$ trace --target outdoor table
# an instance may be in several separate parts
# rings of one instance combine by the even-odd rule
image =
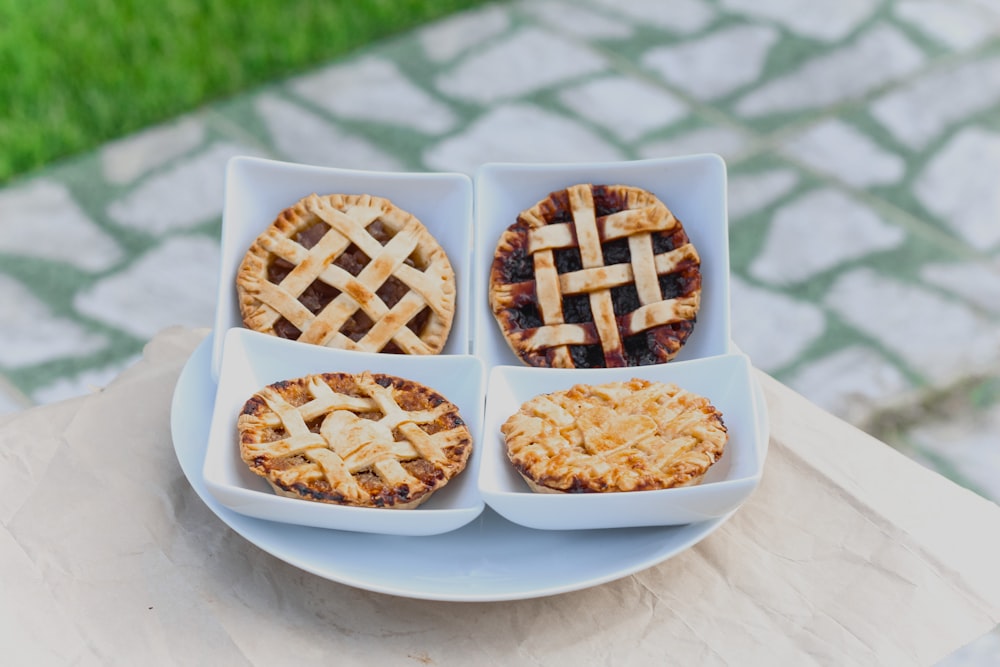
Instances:
[[[448,602],[410,599],[361,590],[312,575],[267,554],[232,531],[197,496],[179,466],[171,440],[171,399],[180,369],[207,332],[176,328],[164,331],[147,346],[143,358],[104,389],[87,396],[0,418],[0,639],[4,664],[320,664],[567,664],[777,664],[931,664],[997,625],[1000,615],[1000,509],[825,412],[763,373],[758,373],[770,415],[770,444],[762,485],[730,520],[694,547],[646,570],[597,586],[553,596],[500,602]]]

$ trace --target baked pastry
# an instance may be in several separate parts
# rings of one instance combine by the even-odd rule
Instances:
[[[455,275],[445,251],[417,218],[393,205],[389,200],[368,195],[310,195],[282,212],[270,227],[253,242],[239,267],[236,282],[243,322],[249,329],[299,341],[345,349],[390,353],[433,354],[441,352],[451,327],[455,308]]]
[[[721,457],[728,440],[728,434],[720,412],[705,398],[670,384],[638,379],[625,382],[612,382],[595,385],[578,384],[567,390],[537,396],[524,403],[500,428],[505,439],[508,458],[533,491],[545,493],[572,492],[612,492],[663,489],[698,484],[710,467]]]
[[[245,404],[237,420],[241,457],[253,471],[266,479],[279,495],[343,505],[405,509],[417,507],[464,469],[473,447],[471,436],[455,405],[428,387],[412,381],[388,375],[365,372],[360,374],[336,373],[319,374],[274,383],[257,392]]]
[[[550,367],[620,367],[663,363],[673,358],[691,335],[700,303],[701,283],[700,258],[680,222],[658,198],[643,189],[619,185],[611,186],[580,184],[553,193],[525,212],[500,237],[490,272],[489,291],[490,306],[511,349],[528,365]]]

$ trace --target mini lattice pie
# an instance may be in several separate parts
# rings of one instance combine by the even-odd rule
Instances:
[[[633,379],[629,381],[590,385],[580,384],[563,391],[536,396],[523,404],[501,427],[509,459],[533,491],[545,493],[574,492],[613,492],[664,489],[698,484],[712,465],[721,457],[728,440],[728,434],[720,412],[705,398],[670,384]]]
[[[621,367],[662,363],[674,358],[691,334],[700,305],[701,283],[700,258],[680,222],[662,202],[651,193],[634,187],[582,184],[553,193],[532,208],[522,212],[499,240],[490,273],[489,296],[492,310],[511,349],[528,365],[550,367]]]
[[[313,194],[282,212],[270,227],[253,242],[239,268],[236,283],[244,325],[253,330],[303,342],[345,349],[390,353],[433,354],[441,352],[451,327],[455,308],[455,276],[446,253],[420,221],[383,198],[366,195],[318,195]]]
[[[454,404],[422,384],[392,376],[365,372],[360,374],[332,373],[315,375],[279,382],[265,387],[246,402],[238,419],[241,457],[254,472],[265,478],[279,495],[343,505],[408,509],[417,507],[464,469],[473,448],[471,435]]]

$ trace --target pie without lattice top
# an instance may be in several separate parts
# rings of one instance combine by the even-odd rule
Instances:
[[[677,218],[655,195],[636,187],[580,184],[558,191],[522,213],[499,239],[490,273],[489,296],[491,308],[511,349],[528,365],[550,367],[618,367],[666,363],[676,355],[691,334],[700,305],[701,285],[700,257]]]
[[[537,396],[524,403],[501,427],[510,461],[533,491],[545,493],[576,492],[612,492],[663,489],[698,484],[711,466],[722,456],[729,437],[721,413],[705,398],[670,384],[638,379],[594,385],[578,384],[567,390]]]
[[[419,220],[385,199],[368,195],[312,195],[283,211],[271,226],[252,243],[239,268],[236,281],[242,319],[248,328],[275,336],[337,348],[387,353],[434,354],[441,352],[451,327],[455,308],[455,274],[444,250]]]
[[[454,404],[424,385],[394,376],[366,372],[359,374],[337,373],[320,374],[274,383],[262,389],[246,402],[237,421],[241,456],[251,470],[265,478],[279,495],[342,505],[410,509],[420,505],[465,468],[473,447],[471,435]]]

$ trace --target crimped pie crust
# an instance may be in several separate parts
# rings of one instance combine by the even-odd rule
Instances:
[[[341,349],[414,354],[437,354],[444,348],[454,318],[456,285],[453,268],[443,248],[418,219],[386,199],[370,195],[312,194],[283,211],[249,248],[238,270],[236,282],[242,320],[248,328],[268,334]]]
[[[729,438],[721,413],[705,398],[671,384],[639,379],[633,380],[592,385],[578,384],[567,390],[537,396],[527,401],[501,427],[510,461],[533,491],[547,493],[572,492],[609,492],[663,489],[697,484],[722,455]]]
[[[241,457],[250,469],[267,480],[279,495],[342,505],[404,509],[416,508],[466,467],[473,445],[471,435],[454,404],[424,385],[395,376],[365,372],[360,374],[338,373],[315,374],[271,384],[257,392],[245,404],[237,420]]]
[[[631,186],[578,184],[552,194],[521,214],[499,239],[490,272],[489,295],[491,309],[511,349],[527,365],[549,367],[621,367],[662,363],[673,359],[690,336],[700,304],[701,285],[700,258],[679,220],[653,193]]]

